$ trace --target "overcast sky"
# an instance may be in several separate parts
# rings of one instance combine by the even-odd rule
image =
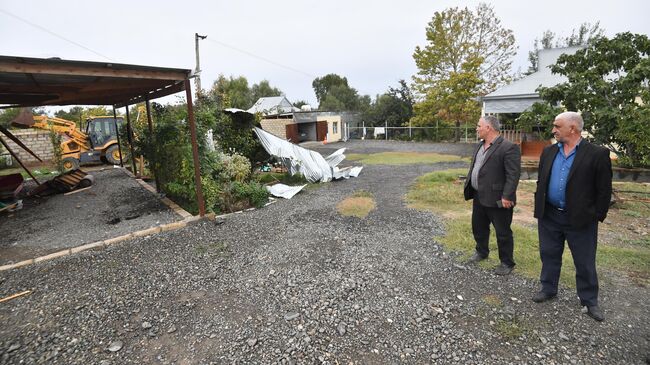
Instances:
[[[347,77],[350,85],[363,94],[374,96],[385,91],[402,79],[409,81],[417,71],[412,57],[415,45],[425,45],[425,28],[435,12],[454,6],[475,8],[479,1],[459,1],[373,0],[364,1],[342,0],[210,1],[132,1],[0,0],[0,55],[6,55],[124,63],[193,69],[195,65],[194,32],[208,36],[200,45],[203,88],[209,88],[219,74],[245,76],[251,85],[264,79],[283,91],[290,101],[303,100],[317,104],[311,83],[315,78],[332,72]],[[590,1],[553,0],[541,1],[503,0],[490,2],[505,27],[513,30],[520,51],[514,61],[514,68],[527,69],[527,54],[534,42],[547,28],[564,37],[581,23],[600,21],[608,36],[625,31],[650,35],[650,0]]]

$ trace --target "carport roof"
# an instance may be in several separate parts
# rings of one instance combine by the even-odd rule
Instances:
[[[56,105],[112,105],[120,107],[173,94],[184,90],[184,81],[191,77],[192,71],[188,69],[168,68],[112,63],[66,60],[55,58],[43,59],[0,55],[0,104],[13,107]]]

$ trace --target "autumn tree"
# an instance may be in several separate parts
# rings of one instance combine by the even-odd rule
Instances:
[[[415,87],[418,92],[425,94],[429,88],[435,87],[439,81],[449,80],[450,74],[463,72],[463,64],[480,60],[476,76],[482,81],[478,93],[484,96],[510,80],[510,70],[513,57],[516,53],[517,48],[512,30],[503,27],[492,6],[482,3],[473,11],[467,8],[450,8],[442,12],[436,12],[426,28],[427,45],[423,48],[417,46],[413,56],[419,71],[414,77]]]
[[[490,92],[510,81],[510,68],[517,49],[512,30],[505,28],[494,12],[492,6],[482,3],[474,10],[463,8],[450,8],[434,14],[426,29],[427,44],[423,47],[416,47],[413,57],[419,71],[413,78],[418,101],[415,105],[413,123],[422,126],[431,125],[437,121],[454,124],[458,128],[461,124],[473,121],[480,115],[480,106],[476,98]]]

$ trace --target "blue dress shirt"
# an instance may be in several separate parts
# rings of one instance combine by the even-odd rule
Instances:
[[[551,170],[548,188],[547,201],[551,205],[562,209],[566,209],[566,186],[571,167],[575,158],[576,152],[580,145],[581,139],[573,150],[566,157],[564,153],[563,143],[556,143],[559,150],[555,157]]]

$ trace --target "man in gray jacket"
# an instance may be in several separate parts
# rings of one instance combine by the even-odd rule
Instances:
[[[519,147],[511,142],[504,139],[500,134],[500,124],[497,118],[493,116],[486,116],[479,119],[476,130],[478,137],[482,140],[478,145],[472,161],[464,188],[464,195],[466,200],[473,199],[472,228],[477,250],[469,261],[474,263],[486,259],[489,253],[489,247],[490,223],[495,227],[499,254],[501,264],[494,270],[497,275],[507,275],[512,271],[515,265],[513,254],[514,243],[511,225],[514,207],[516,203],[516,191],[520,177],[521,155]]]

